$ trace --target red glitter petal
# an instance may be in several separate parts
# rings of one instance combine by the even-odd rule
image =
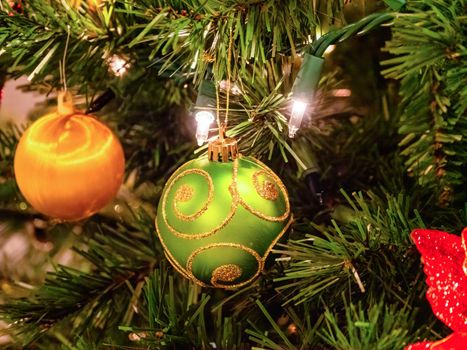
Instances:
[[[411,235],[418,249],[422,255],[422,259],[425,265],[423,270],[427,276],[426,284],[430,287],[427,292],[427,298],[431,305],[435,315],[448,326],[456,332],[467,332],[467,277],[464,271],[464,266],[466,258],[466,254],[462,244],[462,240],[459,236],[435,230],[414,230]],[[467,230],[464,230],[463,235],[467,236]]]
[[[463,333],[454,333],[449,336],[441,340],[434,342],[423,342],[417,343],[407,346],[404,350],[467,350],[467,334]]]
[[[449,336],[439,341],[433,343],[429,349],[432,350],[466,350],[467,348],[467,334],[463,333],[454,333]]]

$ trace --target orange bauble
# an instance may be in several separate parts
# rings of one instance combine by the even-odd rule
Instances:
[[[16,151],[14,163],[15,174],[18,185],[22,193],[27,200],[37,211],[54,218],[71,221],[86,218],[97,212],[114,198],[122,182],[124,171],[124,154],[120,143],[111,130],[92,116],[74,112],[66,113],[59,108],[59,112],[47,115],[34,122],[25,132],[21,138]]]

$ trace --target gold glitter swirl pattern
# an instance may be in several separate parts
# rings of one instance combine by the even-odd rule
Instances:
[[[168,222],[166,209],[167,205],[167,197],[175,183],[181,178],[192,173],[203,176],[208,181],[208,199],[203,207],[199,211],[192,215],[185,215],[178,210],[176,203],[177,203],[176,198],[174,201],[174,211],[179,218],[185,221],[193,221],[195,220],[205,213],[213,199],[214,193],[214,187],[211,176],[205,171],[201,169],[189,169],[182,172],[173,178],[169,179],[168,183],[170,184],[164,193],[162,200],[162,215],[164,222],[169,230],[177,237],[188,239],[199,239],[207,237],[214,234],[227,225],[232,218],[237,208],[237,203],[233,203],[230,212],[221,224],[209,231],[197,234],[191,234],[183,233],[177,230]]]
[[[168,248],[161,236],[157,218],[157,216],[155,220],[156,231],[157,235],[162,246],[164,250],[164,252],[168,260],[175,269],[186,278],[191,279],[187,272],[177,261]]]
[[[283,214],[279,216],[273,216],[267,215],[253,208],[249,205],[243,200],[238,192],[237,180],[238,176],[238,159],[235,159],[234,163],[233,176],[233,187],[235,191],[234,196],[234,200],[241,205],[251,213],[256,216],[265,220],[273,222],[280,222],[285,220],[290,214],[290,205],[287,191],[285,187],[282,183],[278,176],[271,171],[267,170],[268,169],[265,165],[261,163],[256,159],[251,157],[252,158],[248,158],[253,160],[266,169],[261,170],[263,171],[272,178],[276,181],[276,185],[278,186],[282,193],[284,198],[286,208]]]
[[[241,276],[243,271],[239,265],[233,264],[225,264],[227,265],[222,265],[218,267],[213,271],[212,276],[210,282],[215,287],[223,287],[223,285],[218,283],[218,281],[227,282],[232,282]]]
[[[279,195],[276,185],[268,180],[263,180],[265,181],[261,184],[259,178],[261,175],[266,176],[270,175],[265,171],[265,170],[262,170],[255,172],[252,177],[253,181],[253,184],[258,194],[263,198],[267,200],[274,201],[278,199]]]
[[[293,215],[291,215],[290,219],[282,230],[269,246],[263,255],[263,261],[265,261],[272,250],[277,243],[288,230],[294,220],[293,219]]]
[[[258,277],[264,267],[265,261],[273,248],[289,228],[293,221],[287,190],[278,176],[257,159],[250,157],[243,158],[239,157],[232,162],[231,184],[227,187],[232,199],[230,210],[224,220],[216,227],[208,231],[200,233],[186,233],[180,232],[168,223],[167,208],[172,208],[176,217],[184,221],[193,221],[205,214],[214,199],[214,184],[213,179],[207,171],[196,167],[175,173],[168,181],[168,185],[161,199],[160,222],[156,218],[156,230],[168,260],[178,272],[202,287],[215,287],[227,289],[235,289],[251,282]],[[194,247],[188,252],[189,256],[181,256],[177,260],[173,255],[164,242],[158,225],[166,225],[165,230],[182,239],[195,240],[201,239],[215,234],[227,226],[235,215],[239,206],[244,207],[248,212],[261,219],[271,222],[281,223],[282,228],[278,234],[273,236],[273,240],[266,249],[260,248],[265,253],[261,255],[255,250],[245,245],[238,243],[222,242],[206,243],[200,242],[198,247]],[[231,261],[214,268],[208,281],[204,282],[195,276],[193,270],[193,263],[198,255],[210,249],[219,248],[235,248],[246,252],[257,261],[257,269],[255,273],[246,275],[243,269],[247,266],[251,266],[252,262],[245,261],[246,265],[235,263]],[[257,194],[263,199],[269,201],[277,201],[280,197],[284,198],[278,203],[285,211],[278,216],[272,216],[251,207],[241,196],[239,189],[249,184],[239,183],[239,169],[241,161],[253,162],[260,166],[260,169],[254,171],[250,178]],[[207,199],[202,208],[192,215],[187,215],[181,212],[181,203],[192,201],[197,197],[196,188],[189,184],[181,184],[173,194],[172,188],[183,177],[190,174],[196,174],[202,176],[207,182],[209,190]],[[240,173],[242,180],[250,172]],[[171,206],[167,206],[169,194],[172,201]],[[170,244],[171,248],[176,250],[175,242]],[[200,160],[196,159],[185,165]]]
[[[272,198],[278,195],[276,186],[279,188],[283,195],[286,207],[284,213],[279,216],[273,216],[267,215],[253,208],[242,199],[238,191],[238,175],[239,159],[235,159],[233,166],[232,182],[229,188],[232,198],[231,208],[227,216],[220,225],[206,232],[194,234],[189,234],[178,231],[168,222],[166,210],[167,204],[167,197],[176,182],[188,174],[197,174],[202,176],[208,181],[208,199],[205,204],[199,211],[192,215],[186,215],[180,212],[177,206],[177,202],[191,199],[193,195],[188,189],[183,187],[189,185],[183,185],[177,190],[173,204],[174,211],[178,218],[185,221],[193,221],[197,219],[205,213],[213,199],[214,193],[214,187],[211,176],[205,170],[199,169],[189,169],[184,171],[172,178],[168,180],[169,185],[164,194],[162,200],[162,214],[164,222],[168,228],[175,236],[187,239],[201,239],[212,235],[216,233],[226,226],[232,219],[237,209],[238,205],[242,205],[247,210],[254,215],[262,219],[273,222],[280,222],[285,220],[290,214],[290,205],[286,188],[278,176],[271,171],[262,163],[254,158],[248,157],[264,168],[253,175],[253,183],[259,194],[263,193],[263,198],[267,197]],[[259,185],[258,175],[266,175],[276,181],[275,185],[268,181],[268,186],[269,190],[265,191],[263,186]]]
[[[202,252],[213,248],[222,247],[226,247],[237,248],[242,250],[248,253],[254,257],[258,263],[258,267],[256,273],[251,277],[247,280],[237,284],[231,285],[224,285],[216,283],[215,287],[219,287],[227,289],[232,289],[237,288],[249,283],[255,279],[259,275],[263,269],[264,264],[263,260],[258,253],[254,250],[241,244],[235,243],[212,243],[197,249],[189,256],[187,261],[186,268],[188,274],[193,281],[198,284],[205,287],[210,286],[203,282],[194,276],[192,269],[193,262],[196,256]],[[213,279],[214,277],[214,271],[213,273]]]
[[[287,231],[293,222],[293,218],[292,215],[286,225],[269,246],[261,258],[256,252],[249,248],[239,244],[231,243],[217,243],[199,248],[193,252],[188,259],[190,271],[185,270],[177,261],[173,256],[161,237],[157,219],[155,220],[156,228],[156,232],[163,247],[168,260],[176,270],[186,278],[203,287],[215,287],[229,289],[234,289],[249,283],[255,279],[262,271],[267,258],[274,247]],[[193,276],[191,270],[194,257],[202,251],[206,250],[212,247],[219,247],[217,246],[238,247],[243,247],[243,250],[250,252],[255,252],[251,254],[258,260],[260,260],[258,271],[251,278],[244,282],[233,285],[225,285],[219,284],[214,278],[221,272],[216,272],[220,267],[216,268],[212,274],[211,285],[205,283]],[[233,265],[232,263],[227,265]]]
[[[176,215],[181,219],[185,221],[193,221],[200,217],[207,210],[209,206],[212,201],[214,192],[214,186],[210,175],[205,171],[201,169],[189,169],[184,171],[175,177],[171,182],[165,193],[165,201],[168,194],[176,183],[182,178],[188,175],[192,174],[196,174],[201,176],[207,180],[208,186],[208,198],[206,202],[200,210],[195,213],[191,215],[186,215],[180,212],[179,208],[177,206],[178,201],[186,202],[190,200],[193,196],[194,190],[191,186],[185,184],[180,187],[175,194],[175,197],[173,203],[173,208]]]

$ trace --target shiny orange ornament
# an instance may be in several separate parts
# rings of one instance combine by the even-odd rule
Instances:
[[[125,161],[122,147],[119,141],[109,128],[93,117],[74,111],[70,96],[61,94],[59,98],[59,104],[57,112],[44,116],[32,124],[25,132],[21,138],[16,150],[14,165],[16,180],[22,193],[29,203],[38,211],[53,218],[71,221],[82,219],[90,216],[98,211],[113,199],[117,193],[123,179]]]

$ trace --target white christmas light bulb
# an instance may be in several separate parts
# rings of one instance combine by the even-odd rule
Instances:
[[[202,146],[207,140],[209,135],[209,131],[211,123],[214,121],[214,116],[211,112],[207,111],[200,111],[196,113],[195,118],[197,122],[196,137],[198,144],[198,146]]]
[[[299,129],[302,122],[305,111],[306,111],[307,103],[295,100],[294,102],[293,100],[292,112],[290,117],[288,126],[289,130],[289,137],[292,138],[294,137],[296,133]]]
[[[127,69],[129,68],[129,64],[125,59],[118,55],[114,55],[110,57],[109,62],[109,67],[112,72],[117,76],[121,76],[126,73]]]

